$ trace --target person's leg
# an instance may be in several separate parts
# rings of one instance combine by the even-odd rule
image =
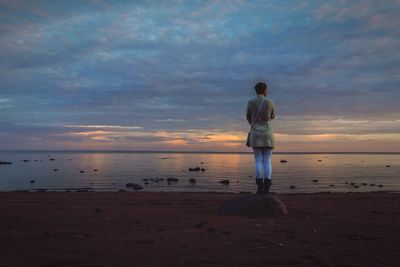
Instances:
[[[263,193],[269,193],[271,183],[272,175],[272,165],[271,161],[272,157],[272,149],[268,148],[263,148],[262,152],[263,164],[264,174]]]
[[[262,149],[260,148],[253,147],[254,156],[255,160],[255,168],[256,178],[255,176],[257,188],[257,193],[262,193],[263,185],[262,165]]]
[[[268,148],[263,148],[262,152],[263,164],[264,174],[263,178],[266,179],[272,179],[272,166],[271,162],[272,156],[272,149]]]

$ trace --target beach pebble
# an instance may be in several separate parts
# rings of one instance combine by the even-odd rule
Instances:
[[[297,187],[293,185],[289,185],[291,186],[288,188],[293,189],[295,189]]]
[[[58,169],[53,169],[53,171],[58,171]]]
[[[30,162],[30,160],[25,160],[27,159],[21,161],[25,162]]]
[[[318,179],[315,179],[311,181],[317,183],[319,180]]]
[[[176,178],[172,177],[168,177],[167,180],[167,182],[176,182],[179,180]]]
[[[96,172],[99,170],[97,169],[92,170]]]
[[[322,162],[322,160],[318,160],[318,162]]]
[[[355,184],[356,183],[352,182],[349,184],[354,186]]]
[[[30,183],[35,183],[35,180],[30,180]]]
[[[375,186],[375,184],[374,183],[370,183],[370,186]]]
[[[84,173],[86,171],[82,170],[81,169],[80,173]]]
[[[386,165],[386,167],[392,167],[390,165]]]
[[[285,160],[280,160],[281,163],[287,163],[289,161]]]
[[[189,181],[192,185],[193,184],[197,182],[196,181],[194,178],[190,178]]]
[[[204,162],[201,162],[201,164],[204,164]]]
[[[55,160],[55,158],[51,158],[48,160],[53,161]]]
[[[187,170],[192,171],[199,171],[202,169],[200,167],[196,167],[194,168],[190,168]]]
[[[229,184],[229,180],[225,179],[227,180],[221,180],[219,183],[227,185]]]
[[[330,187],[334,187],[334,184],[330,184]]]
[[[383,185],[381,184],[379,184],[378,187],[383,187]]]
[[[8,165],[12,164],[12,162],[2,161],[0,161],[0,165]]]

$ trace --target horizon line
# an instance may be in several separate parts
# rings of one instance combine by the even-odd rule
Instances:
[[[26,150],[16,149],[14,150],[0,150],[0,153],[11,152],[47,152],[58,153],[63,152],[78,153],[76,152],[83,153],[143,153],[185,153],[212,154],[210,153],[217,154],[252,154],[252,151],[247,152],[241,151],[190,151],[158,150],[94,150],[82,149],[84,150],[74,149],[70,150],[66,149],[55,150],[53,149],[49,149],[45,150],[41,149]],[[368,152],[356,151],[348,152],[350,151],[335,152],[303,151],[278,151],[272,153],[277,154],[400,154],[400,152],[382,152],[372,151]]]

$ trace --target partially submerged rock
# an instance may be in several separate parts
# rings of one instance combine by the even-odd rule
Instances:
[[[269,194],[241,194],[241,195],[233,199],[227,203],[217,209],[222,214],[227,214],[242,215],[252,217],[264,216],[287,215],[287,211],[286,207],[282,201],[276,196]]]

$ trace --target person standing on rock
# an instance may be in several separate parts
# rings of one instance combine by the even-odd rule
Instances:
[[[246,118],[251,127],[246,145],[252,147],[255,160],[255,170],[256,176],[257,194],[268,194],[270,189],[272,175],[272,163],[271,165],[272,150],[274,147],[274,136],[272,126],[270,121],[275,118],[275,114],[273,101],[266,97],[268,92],[267,84],[263,82],[260,82],[255,85],[255,89],[257,96],[249,100],[247,106]]]

